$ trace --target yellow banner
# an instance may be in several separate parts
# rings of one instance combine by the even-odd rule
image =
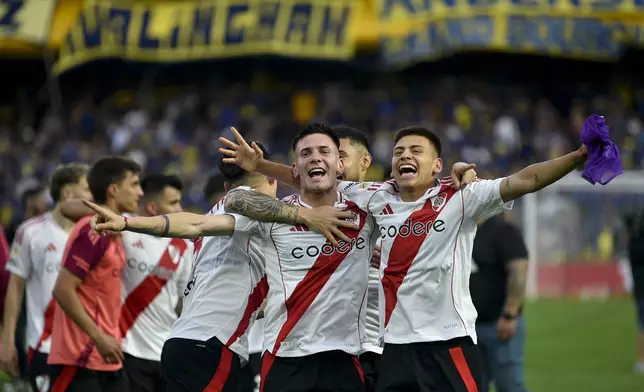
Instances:
[[[509,52],[528,53],[596,60],[612,60],[618,57],[625,43],[637,45],[644,43],[644,0],[376,0],[376,11],[380,27],[380,52],[384,63],[391,66],[404,66],[417,62],[431,60],[465,50],[493,50]]]
[[[0,37],[5,39],[10,38],[29,43],[45,43],[49,32],[55,4],[55,0],[2,0],[0,3]]]
[[[110,58],[120,58],[137,61],[170,62],[254,55],[273,55],[344,60],[353,57],[355,44],[351,30],[351,23],[358,7],[353,0],[203,0],[195,2],[133,3],[122,3],[100,0],[84,7],[75,24],[61,43],[59,58],[54,70],[59,73],[92,60]]]

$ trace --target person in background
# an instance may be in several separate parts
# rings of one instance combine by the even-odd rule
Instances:
[[[634,370],[637,373],[644,373],[644,209],[626,217],[625,221],[625,225],[628,231],[628,253],[631,266],[631,270],[633,282],[633,297],[635,302],[636,308],[638,326],[637,349],[637,354]]]
[[[127,377],[122,370],[124,357],[121,346],[121,333],[119,327],[121,312],[122,271],[127,266],[122,237],[118,235],[99,236],[92,232],[90,225],[90,217],[85,217],[76,224],[67,242],[61,269],[53,290],[53,296],[57,303],[54,313],[51,348],[49,357],[51,392],[126,392],[128,388]],[[97,161],[88,172],[88,184],[94,200],[117,214],[136,213],[142,193],[138,174],[141,168],[133,161],[120,157],[107,157]]]
[[[497,392],[527,392],[524,380],[524,355],[526,339],[526,330],[525,321],[522,315],[528,268],[528,255],[524,241],[518,228],[508,220],[507,213],[487,219],[479,224],[474,243],[470,290],[478,315],[476,326],[479,347],[483,357],[483,377],[480,392],[488,392],[490,383],[494,383]]]
[[[23,211],[22,214],[14,218],[9,226],[5,229],[6,239],[11,245],[20,225],[24,222],[30,219],[45,213],[47,209],[47,204],[45,192],[45,188],[37,182],[33,182],[26,185],[24,189],[20,191],[20,200]],[[22,342],[26,342],[26,330],[27,326],[26,311],[26,299],[23,299],[19,316],[16,326],[14,341],[21,343],[16,345],[19,369],[21,377],[25,377],[28,371],[27,356],[27,352],[25,346]]]
[[[31,218],[20,226],[12,245],[11,256],[6,268],[10,275],[4,307],[3,318],[4,331],[1,339],[6,343],[0,351],[0,368],[13,375],[18,373],[18,353],[16,343],[22,348],[23,342],[14,341],[21,303],[26,299],[27,307],[27,341],[29,349],[27,357],[28,377],[33,389],[39,391],[45,389],[49,386],[47,359],[50,348],[51,323],[53,319],[52,291],[58,275],[61,261],[69,234],[73,226],[73,222],[65,218],[60,211],[60,202],[74,198],[91,198],[87,181],[88,166],[81,164],[73,163],[58,166],[51,177],[49,190],[55,205],[54,209],[42,215]]]

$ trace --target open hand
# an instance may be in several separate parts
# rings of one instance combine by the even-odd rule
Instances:
[[[344,228],[357,230],[358,226],[353,222],[356,218],[356,213],[349,211],[344,211],[334,207],[328,206],[321,206],[323,207],[309,208],[301,207],[299,211],[299,217],[305,225],[312,230],[322,234],[328,239],[330,243],[336,247],[339,245],[337,239],[350,243],[350,238],[339,229]]]
[[[470,164],[462,162],[458,162],[453,165],[451,173],[451,178],[453,182],[452,186],[455,190],[459,190],[475,180],[477,174],[475,170],[477,164]]]
[[[119,232],[124,230],[126,226],[126,222],[125,218],[104,207],[95,204],[87,200],[83,200],[84,204],[96,213],[91,219],[90,222],[91,229],[99,235],[105,235],[109,232]]]
[[[250,146],[237,130],[233,127],[231,129],[236,139],[237,143],[222,137],[218,139],[229,148],[220,148],[219,152],[224,155],[223,162],[235,164],[249,172],[255,172],[261,159],[263,159],[263,152],[255,142],[252,142]]]

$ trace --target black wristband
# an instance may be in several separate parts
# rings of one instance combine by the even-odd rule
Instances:
[[[508,312],[504,312],[502,315],[503,318],[507,320],[513,320],[517,318],[517,315],[514,315]]]
[[[164,229],[162,235],[161,233],[161,237],[165,237],[168,235],[169,231],[169,219],[166,214],[161,216],[164,220]]]

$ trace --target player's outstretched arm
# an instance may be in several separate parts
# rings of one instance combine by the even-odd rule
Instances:
[[[502,180],[500,186],[500,194],[503,202],[508,202],[516,199],[528,193],[535,192],[554,183],[575,169],[586,161],[588,154],[586,146],[582,144],[579,149],[563,156],[555,159],[531,165],[516,173]]]
[[[225,236],[233,234],[235,223],[235,218],[229,215],[205,215],[183,212],[150,217],[125,217],[117,214],[108,209],[87,201],[83,201],[87,207],[91,208],[95,214],[90,223],[93,230],[99,234],[103,235],[109,232],[115,232],[128,231],[147,234],[159,237],[184,238],[195,238],[205,236]]]
[[[356,225],[348,221],[355,219],[354,212],[344,211],[328,206],[310,209],[288,204],[258,192],[238,188],[230,191],[226,196],[224,207],[226,212],[234,213],[261,221],[281,222],[295,224],[303,224],[311,229],[324,235],[333,245],[338,246],[337,238],[347,242],[351,241],[339,228],[357,229]]]
[[[259,173],[275,179],[296,189],[299,189],[299,182],[294,178],[292,170],[289,166],[281,164],[264,159],[262,150],[253,141],[250,146],[237,130],[233,127],[231,130],[235,136],[236,142],[231,141],[223,137],[218,138],[228,148],[220,148],[219,152],[226,156],[222,162],[235,164],[249,172]]]

